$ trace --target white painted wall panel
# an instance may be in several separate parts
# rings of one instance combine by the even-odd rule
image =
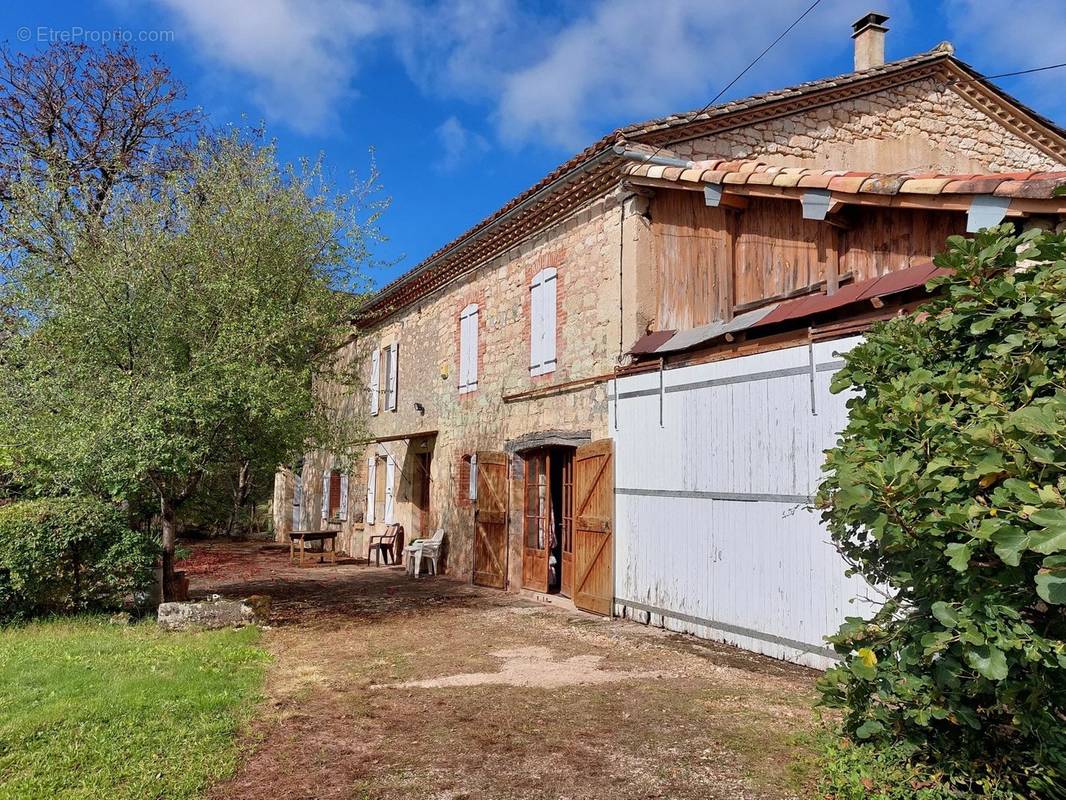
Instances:
[[[832,663],[823,636],[835,631],[845,616],[870,611],[870,593],[863,579],[845,577],[846,566],[830,543],[816,512],[806,507],[820,480],[823,451],[832,446],[846,422],[846,396],[828,394],[837,355],[860,341],[854,338],[815,345],[814,410],[812,414],[810,351],[803,347],[667,371],[660,376],[666,390],[660,398],[658,372],[622,379],[611,387],[612,433],[616,442],[616,607],[621,614],[737,645],[773,656],[823,668]]]

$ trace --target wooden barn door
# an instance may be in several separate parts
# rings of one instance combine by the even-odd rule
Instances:
[[[507,533],[507,457],[505,453],[489,452],[478,452],[476,457],[477,483],[476,507],[474,517],[473,582],[478,585],[501,589],[506,586]]]
[[[574,497],[573,559],[576,573],[573,586],[573,599],[576,606],[586,611],[611,616],[613,600],[613,552],[614,484],[613,445],[612,440],[599,440],[578,448],[574,456],[573,465]]]

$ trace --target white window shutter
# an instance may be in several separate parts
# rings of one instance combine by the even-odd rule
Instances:
[[[301,527],[301,514],[303,489],[302,484],[302,475],[298,473],[294,473],[294,488],[292,514],[292,526],[293,530],[299,530]]]
[[[321,519],[324,523],[328,519],[329,513],[329,506],[330,484],[331,474],[329,470],[325,470],[323,477],[321,503]]]
[[[384,521],[387,525],[395,522],[395,499],[394,495],[395,477],[395,470],[396,464],[391,455],[386,457],[386,475],[385,498]]]
[[[375,521],[375,506],[376,474],[377,460],[375,456],[369,456],[367,464],[368,468],[367,472],[368,476],[367,501],[364,519],[367,524],[373,524]]]
[[[459,389],[460,393],[472,391],[477,388],[478,374],[478,305],[471,304],[464,309],[460,318],[460,348]]]
[[[349,477],[347,473],[342,473],[340,478],[339,503],[338,515],[340,520],[347,521],[347,514],[349,498]]]
[[[371,359],[371,370],[369,392],[370,390],[370,412],[372,416],[378,414],[379,404],[380,368],[381,350],[375,349],[372,354]]]
[[[538,375],[541,363],[540,343],[542,338],[541,327],[541,275],[537,274],[530,285],[530,308],[529,312],[530,318],[530,371],[532,375]]]
[[[557,309],[557,278],[556,269],[547,269],[541,288],[542,332],[541,357],[541,374],[552,372],[556,367]]]
[[[556,324],[557,272],[555,268],[546,268],[536,275],[530,285],[530,373],[535,376],[552,372],[556,365]]]
[[[397,411],[398,368],[398,343],[393,343],[389,348],[389,354],[387,360],[388,368],[386,394],[386,410],[391,411]]]

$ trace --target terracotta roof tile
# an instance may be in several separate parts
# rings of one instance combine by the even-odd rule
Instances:
[[[950,181],[943,189],[942,193],[959,194],[991,194],[1007,178],[996,175],[966,179],[962,178]]]
[[[867,180],[867,176],[861,176],[849,174],[844,176],[838,176],[834,177],[829,181],[828,188],[832,191],[837,191],[845,193],[858,193],[863,184]]]
[[[904,181],[900,187],[900,193],[917,194],[939,194],[942,188],[950,182],[950,178],[936,177],[930,175],[923,177],[912,177]]]
[[[748,184],[781,188],[826,189],[847,194],[910,195],[975,195],[994,194],[1001,197],[1050,200],[1056,198],[1055,189],[1066,184],[1066,172],[1027,172],[991,174],[987,175],[923,173],[879,174],[776,165],[750,160],[736,160],[718,163],[717,169],[702,171],[700,178],[701,182],[736,186]],[[636,164],[625,169],[631,175],[647,174],[650,178],[661,177],[667,180],[678,180],[683,173],[686,180],[695,180],[696,169],[685,170],[677,167],[652,167]],[[1066,198],[1062,198],[1061,213],[1066,214]]]
[[[810,173],[800,177],[797,185],[801,188],[809,188],[824,189],[828,187],[834,176],[823,174]]]
[[[862,186],[862,191],[867,193],[887,195],[894,195],[898,193],[900,187],[906,178],[905,176],[878,174],[874,174],[865,181]]]
[[[1054,178],[1034,178],[1023,180],[1012,180],[1004,181],[994,191],[995,196],[1040,199],[1053,197],[1055,190],[1066,182],[1066,177]]]
[[[748,185],[772,185],[778,173],[767,170],[750,174],[747,181]]]

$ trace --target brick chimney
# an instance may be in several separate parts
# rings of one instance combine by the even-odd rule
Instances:
[[[884,45],[885,33],[889,29],[883,25],[888,20],[888,16],[877,12],[870,12],[858,20],[853,25],[853,38],[855,42],[854,59],[854,71],[861,71],[880,66],[884,64]]]

